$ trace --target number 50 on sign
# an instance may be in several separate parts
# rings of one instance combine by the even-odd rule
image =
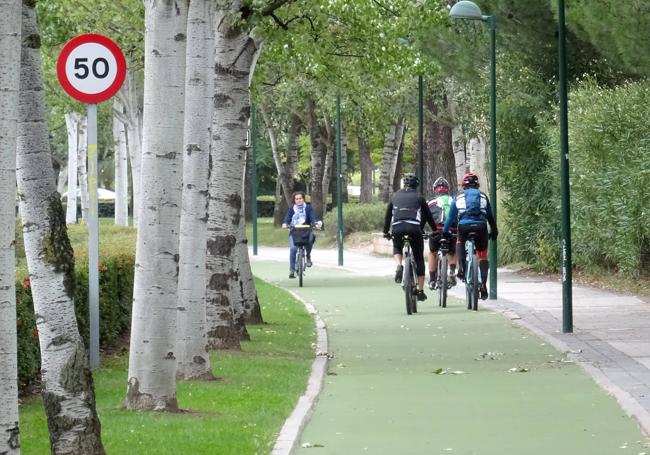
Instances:
[[[57,62],[57,76],[64,90],[72,97],[82,102],[92,104],[108,100],[116,94],[124,81],[126,72],[126,62],[123,54],[117,44],[105,36],[94,34],[84,34],[71,39],[63,48]]]

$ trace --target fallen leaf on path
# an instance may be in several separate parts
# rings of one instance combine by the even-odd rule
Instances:
[[[510,369],[509,368],[508,372],[512,372],[523,373],[531,371],[527,368],[521,367],[515,367]]]

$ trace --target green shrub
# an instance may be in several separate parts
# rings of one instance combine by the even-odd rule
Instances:
[[[129,329],[133,285],[134,255],[132,251],[118,252],[101,258],[100,273],[100,293],[99,297],[100,317],[100,347],[109,349],[118,342],[121,335]],[[21,386],[28,385],[36,378],[40,367],[40,356],[37,331],[35,322],[30,282],[24,271],[17,277],[16,288],[18,346],[18,373]],[[87,348],[89,339],[88,306],[88,272],[87,259],[77,257],[75,269],[76,281],[74,302],[79,330]]]
[[[351,203],[343,205],[343,219],[344,237],[355,232],[381,232],[383,228],[386,204],[382,203],[365,204]],[[338,215],[336,208],[334,208],[324,216],[324,228],[327,235],[336,238]]]

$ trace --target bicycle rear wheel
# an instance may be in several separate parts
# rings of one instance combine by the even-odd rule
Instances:
[[[413,256],[411,256],[411,267],[410,265],[411,273],[411,282],[413,283],[411,296],[412,308],[412,313],[417,313],[417,299],[416,295],[417,289],[417,270]]]
[[[474,260],[472,250],[473,252],[473,245],[471,241],[467,241],[466,244],[465,274],[466,302],[468,310],[472,310],[474,305],[473,304],[473,289],[475,278],[473,271],[473,266]]]
[[[304,262],[304,249],[301,247],[298,249],[296,261],[298,278],[299,278],[299,287],[303,287]]]
[[[448,279],[447,273],[448,265],[448,259],[446,254],[442,254],[438,259],[438,285],[439,307],[446,308],[447,297]]]
[[[479,274],[479,262],[475,257],[472,263],[472,269],[473,267],[472,273],[474,277],[472,290],[473,296],[472,300],[473,304],[472,310],[476,311],[478,310],[479,290],[480,282],[479,284],[480,279]]]
[[[413,281],[413,275],[411,270],[411,266],[410,255],[407,253],[405,257],[403,275],[403,287],[405,295],[405,301],[407,314],[410,315],[413,313],[414,297],[413,289],[415,285]]]

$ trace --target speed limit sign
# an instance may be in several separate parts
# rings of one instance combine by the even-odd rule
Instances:
[[[59,81],[66,92],[72,97],[82,102],[95,104],[109,99],[117,93],[124,81],[126,73],[126,63],[123,53],[117,44],[107,37],[97,34],[84,34],[76,37],[69,41],[63,48],[57,60],[57,74]]]

